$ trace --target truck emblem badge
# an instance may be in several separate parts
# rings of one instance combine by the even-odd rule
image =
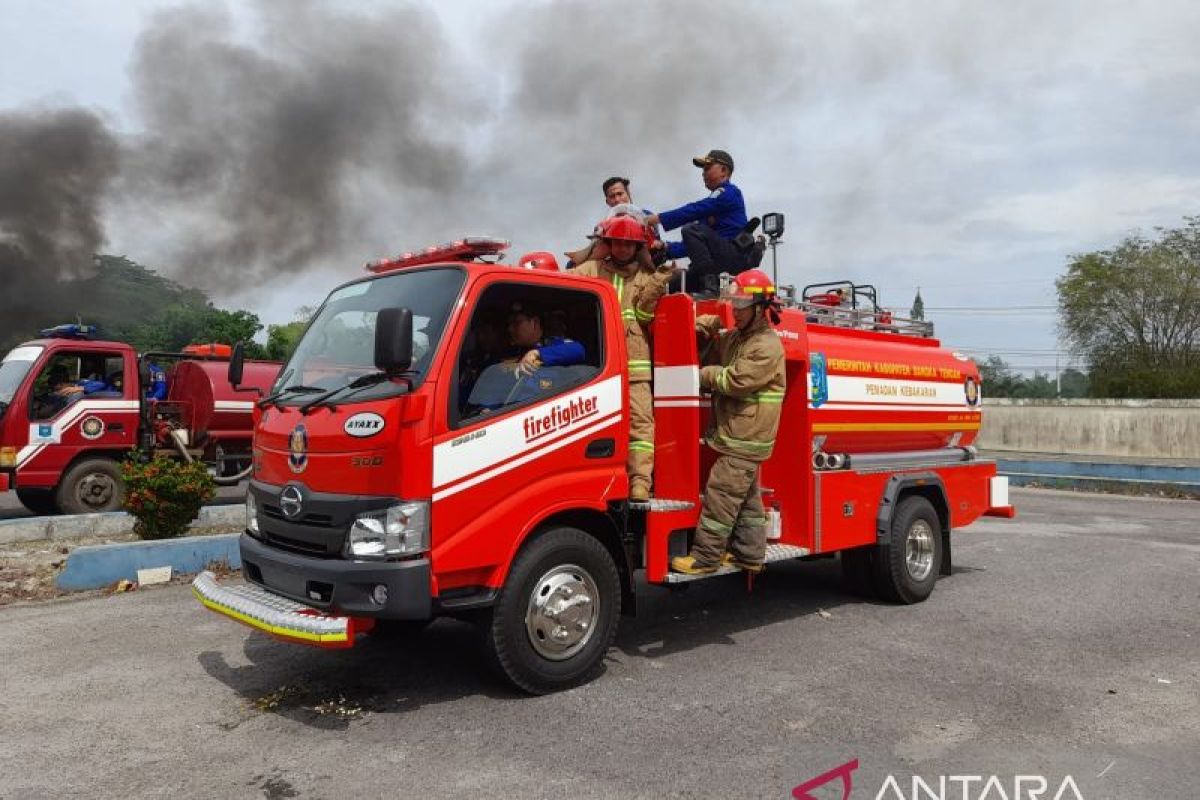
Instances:
[[[344,432],[352,437],[361,438],[371,437],[382,431],[385,425],[384,417],[372,412],[362,412],[349,417],[344,424]]]
[[[969,406],[976,406],[979,401],[979,391],[977,383],[973,377],[968,377],[965,381],[965,391],[966,401]]]
[[[822,352],[810,353],[810,402],[813,409],[818,408],[828,400],[828,380],[826,358]]]
[[[304,425],[300,424],[295,427],[291,434],[289,442],[289,466],[293,472],[298,474],[304,471],[307,465],[307,433]]]
[[[84,437],[90,440],[96,439],[103,435],[105,431],[105,427],[104,423],[100,418],[94,417],[88,417],[83,422],[81,426],[81,432]]]
[[[280,496],[280,508],[285,517],[291,519],[297,517],[301,513],[303,506],[303,497],[299,488],[294,485],[288,485],[282,492]]]

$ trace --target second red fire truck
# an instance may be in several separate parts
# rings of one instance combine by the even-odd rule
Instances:
[[[669,558],[687,552],[712,454],[701,444],[710,402],[700,391],[695,319],[704,312],[733,320],[727,303],[677,293],[661,299],[653,325],[656,445],[653,501],[630,503],[626,470],[629,419],[624,328],[616,292],[608,282],[494,263],[505,242],[470,238],[369,266],[369,274],[332,291],[256,413],[254,460],[241,553],[246,585],[222,585],[205,572],[193,584],[198,600],[211,609],[287,641],[343,648],[378,626],[417,624],[445,614],[478,622],[489,662],[525,692],[542,693],[576,685],[596,674],[622,614],[634,613],[638,582],[669,587],[706,577],[670,573]],[[847,284],[835,304],[817,290],[789,299],[777,329],[786,353],[788,386],[774,455],[762,467],[762,487],[771,523],[767,561],[840,555],[849,577],[893,602],[923,601],[951,564],[951,532],[986,514],[1011,516],[1006,480],[972,448],[982,420],[980,372],[968,358],[941,346],[928,323],[897,319],[876,307],[865,288]],[[538,306],[548,328],[583,345],[584,363],[517,376],[500,362],[507,316],[517,304]]]

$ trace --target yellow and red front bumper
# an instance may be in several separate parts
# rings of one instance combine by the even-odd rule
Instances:
[[[192,583],[192,591],[201,604],[213,611],[284,641],[334,649],[353,647],[357,633],[367,633],[374,625],[374,620],[370,618],[327,615],[305,605],[277,595],[253,584],[221,586],[211,572],[206,571],[199,574]]]

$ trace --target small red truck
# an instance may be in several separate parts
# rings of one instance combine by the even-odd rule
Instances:
[[[17,345],[0,360],[0,491],[14,491],[23,505],[37,514],[117,511],[124,497],[118,462],[136,447],[147,453],[161,452],[209,463],[221,481],[232,482],[249,470],[252,430],[253,387],[266,390],[278,374],[279,363],[256,361],[245,364],[247,391],[237,391],[226,380],[231,349],[229,345],[194,345],[179,353],[150,353],[139,356],[129,344],[96,339],[92,326],[65,325],[43,331],[43,337]]]
[[[713,455],[702,443],[710,402],[700,391],[695,319],[702,312],[733,319],[727,303],[675,293],[661,299],[653,325],[656,456],[653,501],[629,502],[626,469],[629,417],[624,326],[615,287],[600,280],[494,263],[506,242],[469,238],[368,266],[369,274],[335,289],[321,307],[256,418],[253,473],[247,498],[247,530],[240,540],[245,585],[222,585],[205,572],[192,584],[198,600],[209,608],[283,640],[345,648],[377,626],[416,624],[446,614],[480,624],[488,661],[513,684],[534,694],[576,685],[594,675],[614,636],[619,614],[633,614],[638,584],[672,587],[701,578],[668,571],[669,557],[686,553],[700,512],[700,497]],[[941,346],[928,323],[900,320],[870,304],[813,303],[791,297],[776,329],[785,349],[788,384],[776,447],[761,471],[764,500],[772,524],[767,561],[840,555],[848,575],[896,603],[923,601],[951,564],[951,533],[985,514],[1011,515],[1006,480],[971,447],[980,427],[980,372],[968,358]],[[505,315],[518,303],[539,306],[560,334],[584,345],[584,364],[543,368],[522,379],[497,367],[503,353]]]

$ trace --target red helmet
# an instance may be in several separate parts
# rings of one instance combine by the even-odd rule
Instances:
[[[753,305],[770,305],[775,299],[776,289],[771,278],[765,273],[756,269],[752,269],[740,273],[734,277],[728,286],[723,298],[731,301],[736,308],[744,308]]]
[[[560,268],[555,256],[551,252],[545,251],[533,251],[522,256],[518,262],[519,266],[526,269],[541,270],[557,272]]]
[[[642,244],[646,243],[645,226],[634,218],[629,216],[617,216],[604,219],[598,227],[598,235],[600,239],[626,241]]]

